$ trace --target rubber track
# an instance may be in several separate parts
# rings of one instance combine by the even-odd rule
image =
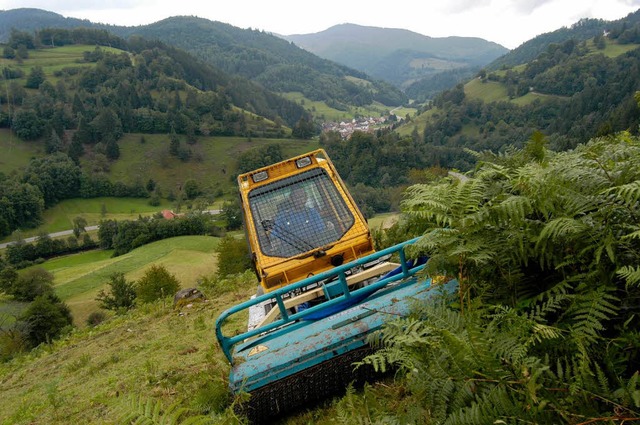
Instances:
[[[364,365],[354,370],[353,363],[359,361],[374,351],[368,347],[364,347],[341,355],[283,379],[253,391],[248,402],[241,407],[238,413],[246,416],[251,424],[269,423],[272,418],[301,407],[311,407],[318,402],[331,397],[343,395],[347,387],[351,383],[357,387],[380,376],[370,365]]]

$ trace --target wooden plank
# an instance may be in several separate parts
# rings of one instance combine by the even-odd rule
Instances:
[[[400,264],[388,262],[384,262],[361,272],[355,275],[352,275],[346,278],[347,284],[350,287],[371,278],[385,274],[400,266]],[[319,287],[303,293],[293,298],[284,300],[284,304],[287,309],[320,297],[320,296],[324,296],[323,287]],[[280,315],[280,311],[278,307],[274,306],[259,324],[258,327],[271,323]]]

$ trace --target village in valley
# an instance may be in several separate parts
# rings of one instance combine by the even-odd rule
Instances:
[[[373,117],[366,117],[355,118],[351,120],[338,122],[325,122],[322,126],[322,133],[331,131],[339,133],[343,139],[348,139],[354,131],[371,132],[377,130],[389,124],[389,118],[385,116],[375,118]]]

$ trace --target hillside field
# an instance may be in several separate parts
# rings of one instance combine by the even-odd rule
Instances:
[[[2,390],[0,401],[0,424],[103,424],[130,423],[122,419],[131,414],[143,416],[147,402],[157,403],[165,409],[177,402],[188,408],[208,411],[217,396],[219,400],[226,390],[224,379],[228,372],[228,366],[215,340],[213,325],[216,318],[223,309],[249,297],[255,286],[240,288],[181,311],[174,310],[170,303],[158,303],[144,306],[91,329],[79,330],[50,346],[45,346],[16,361],[0,365],[0,383]]]
[[[50,271],[54,276],[54,287],[56,292],[69,306],[74,317],[74,321],[77,326],[84,326],[88,315],[100,308],[95,298],[100,289],[106,289],[109,278],[114,272],[124,273],[127,281],[134,281],[140,278],[151,265],[163,265],[170,273],[175,275],[183,288],[196,286],[199,278],[213,275],[217,269],[217,259],[215,251],[219,238],[207,236],[183,236],[155,242],[141,247],[122,256],[112,257],[112,251],[99,250],[52,259],[38,266]]]

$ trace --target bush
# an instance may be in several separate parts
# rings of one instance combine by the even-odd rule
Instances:
[[[4,313],[0,313],[0,362],[5,362],[10,360],[18,354],[26,351],[29,347],[26,339],[25,330],[25,324],[22,322],[12,322],[12,317]]]
[[[72,325],[73,320],[68,306],[64,303],[53,293],[37,296],[20,318],[27,324],[26,337],[32,347],[36,347],[42,343],[47,343],[60,336],[64,331]]]
[[[42,296],[48,294],[53,294],[53,287],[52,285],[54,277],[51,273],[42,268],[36,268],[28,270],[18,277],[9,293],[14,296],[14,299],[18,301],[34,301],[38,296]]]
[[[86,322],[89,327],[94,327],[102,323],[107,319],[107,315],[102,311],[95,311],[90,314],[87,319]]]
[[[180,284],[176,277],[168,272],[168,270],[163,266],[152,265],[150,269],[147,270],[142,278],[137,281],[136,289],[137,297],[141,302],[146,303],[154,301],[158,299],[164,298],[170,295],[173,296],[180,288]]]
[[[243,272],[251,268],[251,260],[249,256],[249,251],[246,240],[243,238],[238,238],[228,235],[222,238],[216,249],[218,256],[218,278],[224,278],[227,276]]]
[[[128,310],[132,308],[135,304],[136,296],[137,298],[135,284],[126,280],[123,273],[119,272],[111,275],[109,284],[110,292],[108,293],[103,290],[100,290],[96,298],[96,299],[104,309],[117,311]]]

